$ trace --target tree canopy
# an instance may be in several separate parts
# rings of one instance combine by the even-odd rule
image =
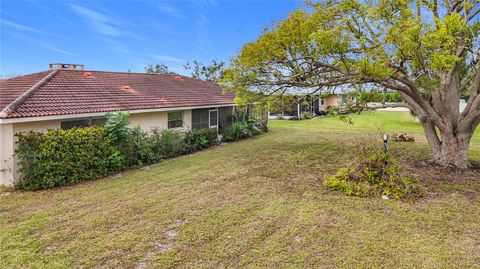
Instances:
[[[187,70],[191,70],[191,74],[193,78],[195,78],[208,81],[216,82],[221,79],[224,68],[225,63],[221,61],[213,60],[212,61],[210,65],[205,65],[202,63],[198,61],[194,60],[191,66],[189,62],[183,66]]]
[[[338,85],[372,85],[398,91],[419,118],[424,128],[435,162],[464,168],[468,167],[467,150],[473,132],[480,122],[480,37],[480,0],[457,1],[453,0],[370,0],[366,1],[346,0],[337,0],[318,3],[310,2],[305,8],[294,11],[284,20],[265,30],[257,40],[245,45],[226,72],[224,82],[238,90],[241,95],[247,92],[255,92],[263,95],[282,94],[294,90],[309,93],[321,91]],[[465,110],[459,113],[459,96],[468,98]]]
[[[145,73],[152,74],[174,74],[176,73],[169,70],[167,65],[163,64],[156,64],[155,66],[151,65],[147,65],[145,68]]]

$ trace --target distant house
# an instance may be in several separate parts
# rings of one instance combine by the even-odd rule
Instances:
[[[271,115],[297,116],[305,112],[310,112],[315,115],[319,115],[323,114],[327,109],[341,105],[343,101],[344,96],[341,94],[330,94],[326,96],[315,94],[316,95],[300,96],[293,96],[294,101],[285,108],[278,111],[270,111]]]
[[[18,176],[18,169],[14,155],[16,133],[31,131],[45,131],[49,129],[65,129],[105,123],[105,113],[120,111],[129,111],[131,124],[148,130],[154,127],[165,129],[226,128],[232,124],[234,109],[234,93],[226,91],[216,84],[183,76],[173,75],[93,71],[84,70],[82,65],[56,64],[50,66],[49,70],[4,80],[0,80],[0,185],[12,185]]]

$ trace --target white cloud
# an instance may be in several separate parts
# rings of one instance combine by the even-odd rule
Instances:
[[[8,33],[13,36],[24,40],[33,45],[52,51],[61,54],[72,56],[79,56],[73,53],[59,48],[53,45],[49,42],[47,42],[34,38],[26,36],[22,34],[18,34]]]
[[[161,62],[172,63],[185,63],[188,62],[184,59],[174,57],[165,55],[159,55],[155,54],[151,56],[153,57],[153,58]]]
[[[96,32],[103,35],[112,36],[116,37],[121,35],[121,32],[118,26],[119,22],[110,17],[102,13],[76,5],[77,4],[70,4],[71,9],[81,16],[85,18],[89,24],[93,27]]]
[[[2,19],[0,19],[0,23],[6,26],[14,29],[17,30],[32,32],[35,33],[44,34],[46,33],[42,31],[35,28],[23,25],[10,21]]]
[[[187,17],[181,13],[176,9],[170,5],[165,3],[160,3],[157,7],[159,11],[166,15],[179,19],[183,19]]]
[[[213,43],[209,36],[209,26],[210,22],[208,19],[209,8],[210,9],[218,4],[216,1],[210,1],[199,1],[195,3],[198,5],[198,12],[196,16],[195,24],[196,28],[196,42],[198,47],[200,51],[205,51],[203,50],[211,51],[213,47]]]

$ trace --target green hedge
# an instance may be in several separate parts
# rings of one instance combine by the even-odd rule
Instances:
[[[109,172],[110,164],[108,158],[112,151],[112,143],[105,135],[105,129],[101,127],[89,127],[85,128],[77,128],[66,130],[50,130],[45,133],[35,132],[23,133],[18,135],[17,154],[23,178],[16,186],[22,189],[31,190],[51,188],[57,186],[71,185],[81,181],[94,179],[106,176]]]
[[[17,151],[22,178],[15,187],[26,190],[35,190],[70,185],[83,181],[95,179],[130,168],[157,162],[169,158],[189,153],[209,147],[217,142],[217,129],[202,129],[183,132],[155,129],[148,133],[138,128],[127,128],[129,123],[125,114],[110,115],[105,127],[74,128],[66,130],[50,130],[44,133],[38,132],[31,132],[18,134]]]
[[[189,153],[209,147],[213,145],[217,140],[218,134],[216,129],[212,129],[206,128],[208,129],[195,129],[188,132],[185,135],[184,141],[185,141],[184,153]]]

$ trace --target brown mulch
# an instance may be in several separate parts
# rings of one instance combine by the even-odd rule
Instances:
[[[459,192],[472,198],[476,199],[480,198],[480,168],[477,163],[472,169],[463,169],[447,168],[435,165],[427,161],[408,161],[406,164],[407,171],[419,177],[424,187],[427,187],[428,191],[433,195],[445,192],[449,192],[453,191],[458,193]],[[453,190],[447,186],[454,186]]]

